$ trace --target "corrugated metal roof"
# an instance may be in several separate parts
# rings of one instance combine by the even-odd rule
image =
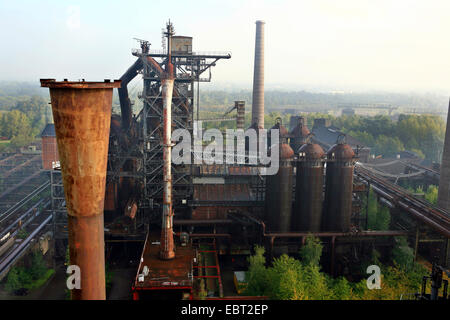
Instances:
[[[314,126],[312,130],[313,134],[314,134],[313,141],[316,141],[322,143],[322,145],[327,145],[330,147],[336,144],[338,136],[344,133],[340,129],[334,126],[328,126],[330,127],[322,126]],[[364,144],[350,135],[346,135],[346,143],[350,145],[352,148],[356,148],[356,146],[364,146]]]

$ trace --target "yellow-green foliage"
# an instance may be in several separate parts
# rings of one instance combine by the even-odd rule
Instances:
[[[248,284],[244,294],[254,296],[265,296],[277,300],[397,300],[401,297],[409,297],[413,294],[420,291],[422,277],[427,274],[427,270],[417,263],[405,264],[405,259],[409,260],[409,255],[394,254],[394,266],[384,266],[379,261],[376,254],[373,258],[373,263],[379,265],[381,270],[381,289],[368,289],[366,279],[353,283],[342,277],[335,279],[320,271],[320,265],[306,260],[298,260],[285,254],[273,260],[271,267],[265,267],[264,248],[255,246],[255,254],[249,258],[250,265],[247,274]],[[317,244],[317,240],[309,238],[310,244]],[[402,248],[404,244],[400,239],[398,247]]]

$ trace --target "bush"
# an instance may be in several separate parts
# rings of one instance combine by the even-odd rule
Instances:
[[[20,230],[17,234],[17,238],[21,239],[25,239],[27,238],[29,234],[28,233],[25,229],[20,229]]]
[[[9,272],[7,278],[5,286],[5,288],[8,292],[12,293],[21,288],[21,282],[20,282],[18,269],[15,267],[13,267]]]
[[[353,283],[344,278],[335,279],[320,271],[320,266],[310,262],[299,261],[285,254],[273,260],[272,267],[267,268],[264,266],[265,260],[263,256],[264,248],[258,247],[255,254],[249,258],[250,266],[247,274],[248,284],[245,294],[259,296],[264,295],[277,300],[326,300],[330,299],[343,300],[357,299],[372,300],[395,300],[406,294],[414,294],[420,290],[422,278],[428,271],[422,266],[414,262],[408,270],[396,263],[392,266],[384,266],[379,261],[379,254],[375,252],[372,258],[371,264],[376,263],[381,268],[381,290],[368,290],[367,285],[367,277],[358,282]],[[404,250],[397,256],[397,260],[405,259]],[[405,247],[404,239],[399,242],[399,248]],[[409,262],[408,254],[405,260]]]
[[[33,280],[37,280],[41,278],[46,274],[47,270],[46,264],[43,258],[43,256],[40,250],[36,250],[32,255],[32,265],[30,269],[30,274]]]
[[[38,288],[44,284],[53,275],[55,271],[52,269],[47,269],[46,264],[40,251],[38,249],[32,253],[31,263],[30,267],[13,267],[8,274],[5,286],[6,290],[11,293],[16,293],[18,290],[23,289],[32,290]]]
[[[396,239],[397,243],[392,252],[392,257],[395,265],[402,269],[406,271],[408,271],[412,270],[414,263],[414,253],[413,249],[409,247],[406,239],[402,237]]]
[[[306,265],[311,265],[318,266],[319,264],[322,253],[322,249],[323,247],[320,242],[320,239],[317,238],[312,235],[308,235],[305,240],[305,244],[300,250],[300,256],[303,264]]]
[[[268,282],[266,269],[265,264],[266,261],[264,256],[265,250],[264,248],[259,246],[254,246],[255,254],[249,257],[249,269],[246,275],[247,281],[248,283],[245,292],[248,295],[256,296],[260,295],[264,295],[267,290],[267,282]]]

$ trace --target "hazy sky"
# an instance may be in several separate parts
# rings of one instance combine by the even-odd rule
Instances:
[[[119,78],[135,59],[130,50],[139,46],[133,37],[148,39],[155,49],[161,47],[161,30],[169,18],[173,21],[176,34],[193,36],[193,51],[231,51],[232,59],[218,62],[213,71],[213,81],[226,85],[231,83],[251,86],[253,71],[255,21],[259,19],[266,21],[266,85],[287,85],[298,88],[326,86],[337,89],[349,89],[426,90],[450,94],[450,1],[379,0],[249,1],[222,0],[218,1],[98,1],[42,1],[0,0],[0,80],[36,80],[43,78],[101,80],[107,78]]]

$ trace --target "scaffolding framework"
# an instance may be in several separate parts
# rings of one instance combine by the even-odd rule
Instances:
[[[142,135],[143,149],[142,155],[143,161],[141,176],[143,180],[144,191],[140,204],[140,208],[156,208],[162,199],[163,182],[162,171],[163,164],[162,117],[163,117],[161,87],[161,76],[157,73],[158,68],[154,63],[158,64],[160,69],[166,64],[167,54],[163,52],[148,52],[144,45],[140,50],[133,50],[133,54],[142,60],[143,67],[141,71],[143,80],[143,92],[138,96],[143,102],[143,108],[139,114],[142,118],[140,122]],[[175,81],[172,102],[172,130],[185,129],[192,135],[194,116],[194,83],[197,82],[197,111],[199,106],[198,95],[199,82],[209,82],[211,78],[211,68],[218,60],[231,58],[231,53],[193,53],[172,53],[172,63],[174,67],[174,75]],[[172,165],[173,197],[173,204],[181,205],[182,201],[192,198],[191,165]],[[208,77],[201,77],[205,72],[208,72]]]

